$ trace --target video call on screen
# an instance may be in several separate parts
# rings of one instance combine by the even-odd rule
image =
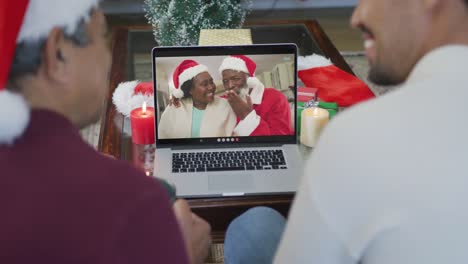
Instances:
[[[155,107],[159,139],[186,138],[221,138],[227,141],[236,141],[230,138],[236,136],[233,129],[240,120],[227,113],[233,108],[226,108],[226,96],[227,90],[223,84],[223,78],[219,68],[222,62],[227,56],[217,56],[175,57],[155,57],[155,93],[156,103]],[[275,89],[286,98],[291,112],[289,125],[294,129],[295,93],[295,80],[296,76],[294,54],[267,54],[265,55],[246,55],[256,63],[255,77],[264,85],[265,89]],[[184,60],[193,60],[207,67],[209,75],[203,74],[204,79],[208,76],[212,79],[212,85],[208,90],[201,90],[197,87],[192,87],[191,95],[178,99],[178,107],[175,106],[174,99],[171,95],[172,89],[170,85],[173,81],[173,73],[177,66]],[[210,109],[194,109],[195,105],[200,105],[196,100],[210,104]],[[162,115],[166,116],[161,120]],[[219,102],[215,106],[214,102]]]

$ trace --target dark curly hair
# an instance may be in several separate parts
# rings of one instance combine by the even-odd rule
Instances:
[[[186,81],[182,84],[180,89],[183,91],[184,95],[182,98],[190,98],[192,97],[190,93],[189,93],[193,86],[193,78],[191,79]]]

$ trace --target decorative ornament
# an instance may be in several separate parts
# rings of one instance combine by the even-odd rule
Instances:
[[[129,81],[129,82],[120,83],[115,90],[112,98],[113,102],[116,107],[117,111],[129,118],[131,111],[142,106],[143,102],[146,102],[147,106],[154,107],[154,97],[153,84],[150,82]]]

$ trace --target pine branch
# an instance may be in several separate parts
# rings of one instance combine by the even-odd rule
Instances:
[[[200,29],[241,28],[247,15],[251,10],[252,4],[252,0],[144,0],[144,9],[148,22],[153,26],[155,39],[160,46],[177,46],[196,45],[198,41]]]

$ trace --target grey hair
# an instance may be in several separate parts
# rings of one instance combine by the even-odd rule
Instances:
[[[48,37],[44,37],[36,41],[24,41],[17,44],[9,76],[9,80],[11,83],[20,78],[30,74],[36,74],[42,62],[42,53]],[[75,31],[69,35],[63,27],[62,29],[65,39],[69,40],[78,47],[86,47],[90,42],[90,38],[86,29],[87,21],[84,17],[78,23]],[[94,10],[93,8],[90,13]]]

